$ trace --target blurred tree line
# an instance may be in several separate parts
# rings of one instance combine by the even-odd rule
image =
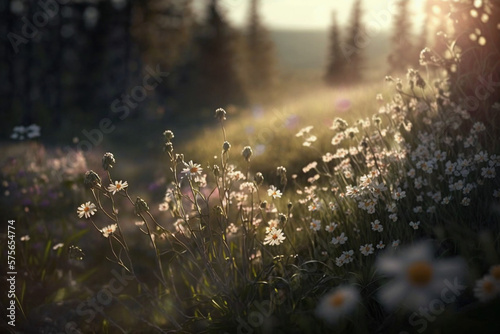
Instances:
[[[143,117],[147,119],[191,120],[199,122],[212,115],[213,108],[246,105],[251,97],[254,104],[268,101],[271,86],[275,84],[274,51],[272,42],[259,16],[259,0],[251,0],[247,27],[238,30],[230,26],[218,0],[205,0],[202,15],[195,15],[193,0],[42,0],[38,1],[18,0],[1,0],[0,5],[0,33],[2,46],[0,54],[0,109],[5,121],[1,123],[2,137],[8,137],[14,125],[37,123],[43,127],[45,137],[62,128],[70,132],[88,126],[98,126],[102,118],[118,119]]]
[[[388,50],[388,74],[403,75],[408,68],[425,69],[420,63],[420,53],[426,47],[431,50],[436,65],[446,69],[455,93],[465,101],[470,112],[478,111],[500,99],[500,1],[492,0],[457,0],[452,2],[444,0],[428,0],[420,2],[423,6],[424,18],[418,30],[413,28],[414,16],[409,7],[411,0],[398,0],[391,9],[393,25],[391,33],[391,50]],[[355,0],[348,26],[343,30],[339,27],[335,13],[330,34],[330,46],[324,79],[327,84],[335,86],[358,82],[363,79],[364,59],[370,55],[365,55],[364,50],[367,42],[375,31],[371,31],[369,26],[364,20],[361,0]],[[458,65],[456,56],[460,54]],[[345,30],[346,36],[342,36]],[[428,69],[433,70],[431,65]]]

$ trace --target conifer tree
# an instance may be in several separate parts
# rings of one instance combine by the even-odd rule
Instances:
[[[353,6],[350,25],[348,31],[348,39],[341,45],[342,52],[347,61],[346,68],[346,74],[345,81],[350,83],[360,81],[362,78],[362,74],[364,59],[363,52],[366,47],[369,40],[364,30],[362,22],[362,17],[363,13],[361,0],[356,0]]]
[[[254,97],[259,100],[264,100],[269,97],[275,82],[275,63],[274,46],[267,30],[262,23],[259,13],[260,0],[251,0],[248,26],[245,38],[245,49],[246,61],[245,72],[246,82],[250,92],[253,93]]]
[[[400,0],[397,4],[398,10],[396,14],[391,42],[392,42],[392,50],[388,57],[388,60],[391,72],[401,72],[406,70],[408,66],[413,65],[418,55],[415,57],[416,52],[413,48],[411,40],[411,28],[409,11],[408,7],[411,1],[407,0]]]
[[[218,5],[218,0],[210,0],[205,21],[198,31],[195,41],[198,51],[196,55],[195,66],[196,93],[198,102],[207,108],[212,108],[222,107],[232,104],[240,105],[246,103],[246,96],[239,76],[236,70],[236,63],[237,57],[235,45],[236,36],[235,31],[231,28],[222,14]]]
[[[334,12],[333,17],[333,21],[330,36],[330,47],[329,51],[327,67],[324,79],[327,84],[333,86],[340,82],[344,74],[346,63],[346,59],[342,52],[341,45],[340,35],[338,27],[337,16],[336,12]]]

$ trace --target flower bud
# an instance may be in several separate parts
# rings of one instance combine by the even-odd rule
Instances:
[[[263,185],[262,184],[264,180],[263,174],[261,172],[257,172],[254,177],[254,180],[257,186]]]
[[[223,144],[222,149],[223,147],[223,152],[228,152],[231,147],[230,143],[227,141],[226,140]]]
[[[250,160],[250,158],[253,153],[253,152],[250,146],[245,146],[242,151],[242,155],[248,163]]]
[[[221,108],[217,108],[219,109],[216,109],[215,113],[215,117],[219,119],[221,121],[227,120],[226,119],[226,114],[227,114],[225,110]]]
[[[149,211],[149,207],[147,203],[142,199],[139,197],[137,197],[135,204],[135,211],[137,215],[138,215],[144,212]]]
[[[108,152],[106,153],[105,153],[102,159],[102,165],[104,170],[108,170],[112,168],[115,163],[116,162],[113,154]]]
[[[170,130],[165,130],[163,134],[165,138],[165,142],[167,143],[171,141],[171,139],[173,139],[175,137],[173,132]]]
[[[85,173],[84,182],[85,186],[89,187],[87,188],[99,187],[101,184],[101,180],[98,174],[91,170]]]
[[[213,172],[216,177],[219,177],[220,175],[220,167],[218,165],[214,165],[213,168]]]

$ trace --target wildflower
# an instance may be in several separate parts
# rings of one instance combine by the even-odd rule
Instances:
[[[332,233],[337,227],[339,225],[333,222],[330,223],[330,224],[325,227],[325,231],[330,232],[328,233]]]
[[[348,250],[350,251],[343,251],[342,255],[344,258],[345,263],[350,263],[354,261],[354,251],[352,250]]]
[[[398,219],[398,217],[396,213],[393,213],[389,215],[389,219],[390,219],[394,222],[396,222]]]
[[[378,249],[384,249],[385,247],[385,245],[382,240],[376,245],[377,250]]]
[[[463,206],[469,206],[471,201],[471,199],[467,197],[464,197],[461,202],[460,204]]]
[[[369,256],[367,255],[373,254],[374,249],[372,244],[366,244],[361,246],[360,247],[360,252],[365,256]]]
[[[248,163],[250,160],[250,158],[253,153],[253,152],[250,146],[245,146],[242,151],[242,155]]]
[[[321,204],[317,201],[316,200],[312,202],[308,207],[308,211],[317,211],[321,206]]]
[[[77,212],[79,218],[84,218],[82,217],[89,218],[90,218],[90,216],[95,214],[96,211],[97,213],[96,205],[90,202],[86,202],[78,207]]]
[[[373,231],[380,232],[384,231],[383,230],[383,227],[379,220],[378,219],[373,222],[371,222],[371,226]]]
[[[100,230],[100,231],[103,235],[103,236],[107,238],[116,231],[117,227],[117,224],[112,224],[108,226],[107,226]]]
[[[316,308],[315,313],[316,316],[324,320],[330,324],[335,324],[342,318],[347,316],[355,310],[361,299],[359,292],[354,286],[340,286],[324,295],[319,302]]]
[[[420,221],[415,222],[411,221],[409,224],[409,226],[410,226],[415,230],[417,230],[419,228],[420,222]]]
[[[184,163],[185,167],[182,171],[181,173],[182,173],[192,178],[194,178],[201,175],[203,169],[202,169],[200,164],[193,163],[192,159],[189,163]]]
[[[317,164],[317,162],[315,161],[310,163],[302,169],[303,173],[307,173],[311,170],[315,168],[316,168]]]
[[[299,131],[296,135],[296,137],[301,137],[305,134],[308,134],[313,128],[313,126],[308,126],[304,128]]]
[[[387,253],[379,256],[376,263],[376,267],[380,274],[392,277],[393,279],[380,288],[378,295],[378,299],[388,310],[392,310],[399,306],[412,310],[416,310],[420,307],[428,306],[435,297],[439,297],[444,289],[452,283],[457,291],[463,290],[465,286],[460,285],[461,279],[465,271],[465,263],[460,258],[444,259],[433,259],[434,249],[429,242],[423,242],[413,245],[396,253]]]
[[[102,165],[104,170],[108,170],[111,169],[116,162],[113,154],[109,152],[108,152],[104,154],[102,160]]]
[[[314,231],[319,231],[321,227],[321,222],[322,221],[313,219],[311,223],[310,221],[310,229]]]
[[[41,136],[40,135],[40,126],[36,125],[37,124],[33,124],[27,127],[21,126],[16,126],[13,128],[13,132],[11,136],[9,136],[13,139],[24,140],[25,136],[29,138],[30,139]]]
[[[481,176],[485,178],[495,178],[496,174],[495,169],[494,167],[483,167],[481,170]]]
[[[261,172],[257,172],[254,177],[254,180],[257,185],[258,186],[259,186],[263,183],[264,179],[263,174]]]
[[[215,110],[215,118],[217,118],[221,121],[227,120],[226,119],[226,112],[223,108],[219,108]]]
[[[342,245],[343,244],[348,240],[348,237],[344,235],[346,234],[343,231],[339,236],[335,237],[333,237],[331,243],[336,244],[334,245],[338,244]]]
[[[135,204],[135,211],[137,215],[139,215],[144,212],[149,211],[149,207],[147,203],[142,198],[138,197],[137,198]]]
[[[227,141],[226,140],[223,144],[222,149],[223,147],[223,152],[228,152],[231,147],[231,144]]]
[[[397,248],[399,246],[400,242],[400,241],[398,238],[396,241],[395,239],[392,243],[392,247],[394,248]]]
[[[99,187],[100,187],[101,184],[101,180],[98,174],[91,170],[85,173],[84,182],[84,183],[88,188]]]
[[[165,138],[165,142],[168,143],[175,137],[173,132],[171,130],[167,130],[163,132],[164,138]]]
[[[280,198],[281,198],[282,194],[280,190],[279,190],[273,185],[271,185],[267,192],[268,192],[268,196],[273,197],[273,199]]]
[[[280,245],[284,241],[286,237],[284,235],[282,231],[282,229],[277,229],[273,227],[266,236],[263,244],[265,245],[268,244],[272,246],[275,245]]]
[[[117,192],[121,191],[128,187],[128,185],[127,181],[123,181],[119,180],[121,181],[115,181],[115,183],[108,186],[108,191],[113,193],[113,195]]]
[[[397,190],[396,190],[392,193],[392,197],[393,199],[398,201],[399,200],[406,197],[406,192],[401,190],[402,189],[398,187]]]
[[[493,276],[487,275],[480,279],[476,282],[474,289],[474,296],[482,302],[485,302],[493,299],[500,294],[500,287],[499,282],[495,280]]]
[[[236,234],[238,232],[238,228],[234,223],[230,223],[232,224],[229,224],[226,230],[228,233],[229,234]]]

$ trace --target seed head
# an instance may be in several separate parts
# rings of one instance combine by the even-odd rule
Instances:
[[[175,137],[173,132],[170,130],[165,130],[163,134],[165,138],[165,142],[167,143],[169,142]]]
[[[149,211],[149,207],[148,205],[142,198],[138,197],[137,198],[135,204],[135,211],[137,215],[138,215],[144,212]]]
[[[226,140],[223,144],[222,149],[223,147],[223,152],[228,152],[231,147],[230,143],[227,141]]]
[[[254,180],[257,186],[263,185],[262,184],[264,180],[263,174],[261,172],[257,172],[254,177]]]
[[[219,109],[216,109],[215,113],[215,117],[219,119],[221,121],[227,120],[226,119],[226,114],[227,114],[225,110],[221,108],[217,108]]]
[[[89,188],[98,187],[101,185],[101,180],[98,174],[96,173],[92,170],[85,172],[84,182],[85,186]]]
[[[253,152],[250,146],[245,146],[242,151],[242,155],[248,163],[250,160],[250,158],[253,153]]]
[[[109,152],[105,153],[102,159],[102,165],[104,170],[108,170],[111,169],[116,162],[113,154]]]

